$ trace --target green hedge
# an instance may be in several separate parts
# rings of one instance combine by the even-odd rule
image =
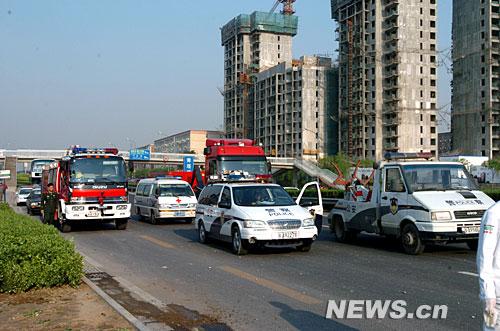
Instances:
[[[483,189],[483,192],[487,194],[489,196],[494,200],[496,201],[500,201],[500,189],[496,189],[492,188],[493,189]]]
[[[26,291],[33,288],[41,288],[58,286],[68,284],[74,287],[78,285],[83,275],[83,258],[75,251],[74,244],[61,236],[56,228],[41,223],[29,217],[17,214],[5,204],[0,204],[0,292],[15,293]]]
[[[29,174],[20,173],[18,174],[17,175],[17,185],[20,186],[30,185],[31,183]]]

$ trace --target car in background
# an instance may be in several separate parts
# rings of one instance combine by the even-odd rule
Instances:
[[[26,204],[27,212],[30,215],[39,214],[41,210],[41,189],[33,189],[26,200]]]
[[[28,197],[33,189],[30,187],[20,187],[16,193],[16,199],[15,199],[17,207],[18,206],[23,205],[25,204]]]

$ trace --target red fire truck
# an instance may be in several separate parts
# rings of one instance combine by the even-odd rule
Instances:
[[[124,159],[118,153],[117,148],[93,149],[74,147],[69,150],[67,154],[60,161],[50,164],[44,172],[41,189],[45,191],[47,183],[53,183],[56,191],[59,195],[58,218],[62,232],[70,232],[72,224],[83,221],[114,222],[117,229],[122,230],[126,229],[130,214],[131,206],[128,201],[126,166]]]
[[[270,164],[267,160],[263,148],[250,139],[208,139],[204,150],[205,160],[205,183],[213,179],[235,171],[242,171],[256,177],[257,180],[268,181],[272,178]]]

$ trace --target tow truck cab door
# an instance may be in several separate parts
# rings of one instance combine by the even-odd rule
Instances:
[[[321,192],[320,187],[318,182],[310,182],[305,185],[302,189],[297,199],[296,198],[296,203],[302,207],[307,209],[311,214],[314,218],[317,229],[319,234],[321,232],[323,223],[323,205]],[[314,192],[314,196],[306,196],[305,191],[310,191]]]
[[[400,167],[396,166],[390,166],[382,168],[382,176],[383,176],[380,200],[380,207],[381,224],[384,233],[396,235],[399,234],[400,223],[404,218],[403,212],[405,212],[408,201],[407,187],[403,178]]]

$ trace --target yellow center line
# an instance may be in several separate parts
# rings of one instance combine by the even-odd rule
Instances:
[[[256,276],[245,272],[235,268],[228,266],[221,266],[220,269],[241,278],[272,290],[283,295],[305,304],[314,305],[323,303],[317,299],[299,292],[295,290],[284,286],[272,281],[262,278]]]
[[[146,235],[141,235],[140,238],[141,238],[148,241],[153,243],[164,248],[171,249],[175,249],[175,246],[172,245],[166,242],[156,238]]]

